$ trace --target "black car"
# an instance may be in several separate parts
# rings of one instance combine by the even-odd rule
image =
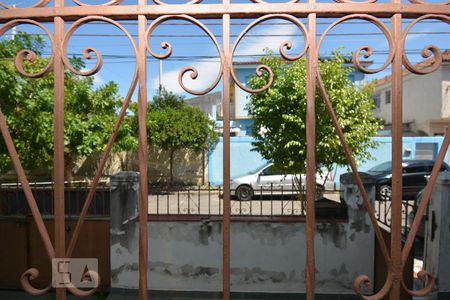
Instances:
[[[402,162],[403,176],[403,200],[413,200],[417,195],[427,184],[427,177],[430,175],[435,162],[432,160],[406,160]],[[390,200],[391,196],[392,161],[387,161],[372,168],[366,172],[376,178],[376,191],[378,200]],[[450,171],[450,167],[443,161],[440,171]]]

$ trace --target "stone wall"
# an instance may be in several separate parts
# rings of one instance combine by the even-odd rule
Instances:
[[[175,151],[174,162],[174,181],[179,183],[188,184],[204,184],[208,182],[207,165],[207,154],[197,153],[187,150]],[[150,147],[149,151],[148,174],[150,183],[166,183],[169,178],[169,153],[155,147]],[[108,160],[103,174],[107,176],[122,171],[139,171],[139,162],[137,152],[131,151],[129,152],[123,152],[113,153]],[[75,178],[85,178],[92,179],[96,167],[100,159],[100,155],[94,155],[88,158],[80,158],[76,163],[74,170]]]

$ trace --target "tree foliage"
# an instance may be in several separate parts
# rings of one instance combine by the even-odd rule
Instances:
[[[21,75],[16,71],[13,59],[20,50],[25,49],[34,50],[40,57],[47,44],[38,36],[31,36],[24,33],[19,33],[14,40],[1,40],[0,45],[0,105],[4,114],[16,148],[24,168],[28,170],[45,169],[51,169],[53,157],[53,125],[54,77],[52,72],[41,78],[29,78]],[[123,100],[118,93],[117,83],[109,82],[95,89],[92,77],[80,77],[66,70],[65,77],[64,147],[66,167],[66,179],[70,180],[73,161],[78,156],[87,156],[104,150]],[[129,118],[122,123],[114,150],[133,149],[137,144]],[[4,170],[10,168],[10,158],[2,138],[0,140],[0,168]],[[33,62],[25,61],[25,68],[30,72],[41,70],[48,62],[48,58],[40,58]],[[84,65],[81,60],[72,57],[71,62],[76,68],[81,69]]]
[[[170,158],[170,183],[173,183],[173,161],[175,152],[184,149],[191,150],[195,152],[206,151],[214,146],[218,139],[218,135],[214,130],[214,123],[204,112],[197,108],[188,105],[184,102],[184,98],[171,92],[169,92],[163,89],[160,95],[155,96],[148,106],[148,116],[147,120],[148,136],[148,142],[161,148],[169,152]]]
[[[272,161],[286,171],[296,174],[306,173],[306,59],[302,59],[289,63],[270,54],[262,59],[261,63],[270,67],[274,74],[274,81],[272,86],[264,92],[250,95],[250,99],[248,107],[250,114],[255,119],[254,128],[255,136],[257,140],[254,144],[254,149],[261,153],[264,158]],[[344,59],[336,53],[333,59],[319,61],[321,75],[330,100],[341,125],[347,141],[356,159],[362,161],[370,157],[368,149],[376,145],[370,137],[375,135],[380,126],[380,122],[372,113],[374,105],[371,95],[374,88],[370,85],[361,85],[353,83],[349,80],[348,76],[352,69],[344,66]],[[316,109],[316,161],[319,166],[331,169],[333,164],[346,165],[347,161],[340,141],[318,90],[315,99]],[[258,88],[264,86],[268,79],[268,73],[261,77],[253,76],[248,83],[253,88]]]

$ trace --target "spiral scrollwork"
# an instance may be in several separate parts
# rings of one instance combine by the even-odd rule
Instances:
[[[62,42],[63,55],[62,59],[67,68],[72,72],[77,75],[84,76],[88,76],[96,74],[101,68],[103,63],[103,59],[101,53],[95,48],[91,47],[87,47],[83,49],[83,56],[87,59],[93,59],[92,53],[93,55],[94,53],[97,59],[95,66],[89,70],[79,70],[74,67],[68,58],[67,51],[68,42],[72,36],[75,30],[81,26],[92,21],[102,21],[113,25],[125,33],[131,44],[136,56],[137,54],[137,47],[132,37],[128,31],[119,23],[111,19],[105,17],[99,16],[89,16],[80,19],[73,23],[67,31],[64,37],[63,44]]]
[[[71,284],[68,285],[67,289],[74,295],[78,297],[87,297],[95,293],[100,284],[100,278],[99,274],[95,271],[92,270],[88,270],[84,275],[84,276],[88,276],[94,283],[92,288],[87,290],[82,290],[77,288]]]
[[[417,273],[417,278],[424,283],[424,287],[422,289],[418,290],[412,290],[407,287],[403,280],[402,281],[402,286],[407,293],[412,296],[417,297],[422,297],[427,295],[431,292],[432,292],[436,284],[436,279],[433,275],[428,272],[424,270],[421,270],[421,271]]]
[[[35,296],[42,295],[46,293],[50,290],[51,286],[52,285],[50,285],[43,289],[38,289],[32,286],[30,282],[38,277],[39,277],[39,273],[38,269],[34,268],[30,268],[23,273],[20,278],[20,282],[24,290],[30,294],[31,295]]]
[[[32,73],[25,70],[24,65],[25,61],[34,62],[37,60],[38,56],[34,51],[28,49],[24,49],[19,51],[15,58],[15,66],[18,72],[24,76],[32,78],[36,78],[45,76],[52,70],[54,59],[53,54],[49,59],[46,65],[42,70]],[[9,22],[0,27],[0,35],[3,35],[5,32],[14,27],[21,24],[29,24],[37,26],[43,30],[50,40],[52,46],[53,48],[53,36],[49,30],[41,24],[33,20],[25,19],[18,19]]]
[[[298,27],[303,34],[305,39],[305,43],[303,50],[299,54],[295,55],[291,55],[287,54],[286,50],[290,50],[292,47],[292,43],[289,41],[283,41],[279,48],[279,52],[283,59],[290,61],[294,61],[299,59],[305,54],[307,50],[309,45],[309,41],[308,37],[307,30],[303,23],[295,17],[285,14],[271,14],[260,17],[248,25],[241,33],[236,40],[231,51],[232,58],[240,42],[247,33],[249,31],[254,27],[259,24],[265,21],[272,19],[282,19],[291,22]],[[261,77],[265,74],[261,71],[267,72],[268,76],[268,81],[263,87],[256,89],[249,88],[239,81],[235,73],[234,68],[231,68],[231,75],[235,83],[243,90],[250,93],[258,93],[267,90],[273,83],[274,76],[272,70],[266,65],[259,65],[256,70],[256,76]]]
[[[43,7],[47,5],[50,1],[51,0],[41,0],[36,3],[30,6],[27,6],[30,8]],[[15,7],[8,5],[7,5],[2,2],[0,2],[0,7],[3,7],[5,9],[15,9]]]
[[[363,285],[368,288],[372,288],[372,282],[370,278],[366,275],[360,275],[355,279],[354,283],[353,288],[355,292],[361,299],[368,300],[376,300],[383,299],[389,292],[391,288],[392,284],[392,276],[390,271],[387,276],[387,278],[382,288],[376,293],[372,295],[364,295],[362,288]]]
[[[339,24],[349,20],[355,19],[359,19],[368,21],[376,26],[382,31],[386,38],[388,42],[389,46],[389,53],[387,58],[385,62],[381,67],[374,69],[369,69],[362,64],[360,60],[361,54],[366,59],[373,55],[373,48],[369,45],[364,45],[357,49],[353,55],[353,62],[356,68],[362,72],[371,74],[380,72],[387,68],[392,61],[394,56],[394,40],[388,27],[381,21],[375,17],[365,14],[353,14],[341,18],[332,23],[324,32],[321,37],[318,43],[318,52],[322,44],[329,31]]]
[[[147,49],[150,54],[154,57],[162,60],[167,58],[171,56],[172,52],[172,46],[169,42],[165,41],[160,43],[162,49],[166,50],[166,53],[158,54],[153,51],[150,46],[151,37],[154,30],[162,23],[168,20],[184,20],[189,22],[199,27],[212,41],[218,52],[220,59],[220,61],[223,62],[223,54],[220,47],[218,42],[215,37],[212,33],[204,24],[192,17],[187,15],[169,15],[165,16],[162,16],[153,21],[146,31]],[[178,77],[179,83],[183,90],[191,94],[197,95],[201,95],[205,94],[209,92],[216,87],[222,77],[223,69],[222,62],[219,71],[214,82],[210,86],[205,89],[198,91],[193,90],[189,88],[183,83],[183,79],[186,74],[190,72],[191,79],[195,80],[198,76],[198,71],[195,67],[191,66],[184,67],[180,72]]]
[[[402,47],[403,51],[402,56],[403,63],[406,69],[412,73],[424,75],[425,74],[429,74],[437,70],[442,64],[443,58],[442,54],[440,50],[437,46],[432,45],[428,45],[423,48],[421,52],[421,55],[424,59],[434,57],[434,59],[430,61],[430,65],[425,68],[418,66],[414,66],[409,60],[406,53],[405,49],[405,45],[406,39],[409,33],[413,26],[422,21],[426,19],[434,19],[442,21],[450,24],[450,17],[443,15],[435,15],[431,14],[422,16],[416,19],[408,25],[405,29],[403,33],[402,42]]]
[[[72,0],[73,2],[79,6],[111,6],[120,4],[124,0],[112,0],[108,2],[101,4],[87,4],[80,0]]]

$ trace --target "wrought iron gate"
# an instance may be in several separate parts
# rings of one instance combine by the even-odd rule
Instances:
[[[292,47],[288,41],[280,46],[280,54],[284,59],[292,61],[307,56],[307,217],[307,268],[306,283],[307,299],[314,299],[315,275],[314,238],[315,232],[314,198],[315,192],[315,94],[317,88],[320,93],[339,136],[361,192],[389,271],[385,285],[374,295],[362,296],[361,285],[370,283],[371,279],[364,274],[357,277],[354,284],[355,292],[365,299],[380,299],[387,295],[392,299],[399,299],[401,287],[407,289],[402,280],[402,270],[416,234],[450,140],[450,134],[448,130],[405,246],[401,248],[402,140],[402,67],[415,74],[425,74],[435,71],[442,64],[442,54],[436,46],[427,46],[422,52],[423,57],[434,56],[434,65],[426,71],[417,68],[409,61],[404,49],[406,37],[413,26],[424,19],[436,19],[450,24],[450,1],[431,4],[421,0],[409,0],[409,4],[398,0],[382,3],[372,0],[361,1],[337,0],[333,3],[324,3],[313,0],[291,0],[284,3],[269,3],[262,0],[250,0],[254,3],[232,3],[228,0],[215,4],[201,4],[202,0],[193,0],[184,4],[169,4],[159,0],[139,0],[137,5],[123,5],[121,0],[110,0],[98,5],[87,4],[80,0],[72,0],[76,6],[64,4],[65,0],[47,0],[38,0],[27,8],[15,8],[1,2],[0,20],[3,24],[0,28],[0,35],[18,24],[31,24],[44,30],[52,44],[52,54],[46,67],[38,73],[29,74],[23,67],[24,60],[33,60],[35,53],[25,49],[18,53],[15,60],[17,70],[24,76],[39,77],[54,72],[54,171],[55,185],[54,202],[55,224],[55,244],[53,245],[44,224],[6,124],[4,115],[0,112],[0,128],[42,239],[49,258],[70,257],[75,246],[88,209],[112,146],[134,90],[138,86],[140,196],[139,283],[139,299],[147,299],[147,267],[148,263],[147,216],[148,207],[147,198],[147,134],[146,130],[147,94],[147,52],[157,59],[165,59],[171,56],[172,48],[169,43],[161,43],[165,53],[157,54],[149,47],[149,41],[155,28],[163,22],[176,19],[187,21],[199,27],[210,37],[218,51],[221,63],[218,77],[210,87],[200,92],[192,91],[183,84],[183,75],[190,73],[192,78],[196,78],[198,71],[191,67],[184,68],[180,73],[179,83],[188,93],[201,94],[209,92],[221,82],[223,95],[224,182],[223,239],[223,299],[230,299],[230,122],[230,85],[232,81],[248,92],[260,92],[272,84],[273,75],[267,66],[258,66],[258,75],[263,69],[270,74],[270,81],[261,89],[252,91],[239,82],[232,66],[232,57],[242,37],[252,28],[265,20],[274,19],[283,19],[296,25],[304,33],[305,47],[299,55],[291,56],[285,52]],[[324,86],[318,66],[319,50],[328,32],[338,24],[353,19],[362,19],[376,25],[383,33],[389,44],[389,53],[383,66],[374,70],[367,69],[359,60],[360,55],[370,56],[373,49],[369,46],[363,46],[355,52],[353,60],[357,68],[368,73],[380,72],[392,64],[392,104],[393,169],[392,238],[389,252],[383,239],[367,194],[357,172],[356,165]],[[65,244],[64,193],[64,72],[65,68],[78,75],[89,76],[95,74],[102,66],[102,55],[94,48],[85,48],[84,56],[89,59],[94,52],[98,60],[93,70],[79,71],[71,64],[67,56],[67,45],[74,31],[81,25],[96,21],[102,21],[114,25],[127,36],[134,50],[137,62],[132,82],[93,181],[93,186],[87,198],[72,238],[67,248]],[[239,36],[232,46],[230,40],[230,22],[232,18],[256,18]],[[38,270],[32,268],[22,274],[21,283],[26,291],[35,296],[50,291],[50,286],[42,290],[33,287],[30,282],[39,275]],[[218,42],[215,36],[200,20],[207,19],[222,19],[222,43]],[[426,282],[425,288],[419,291],[407,291],[412,295],[420,296],[428,293],[434,288],[435,280],[431,274],[421,271],[420,278]],[[128,30],[117,21],[130,19],[138,21],[138,39],[137,44]],[[320,37],[316,38],[317,18],[336,19]],[[91,294],[95,291],[83,291],[74,287],[68,288],[71,293],[82,297]],[[56,291],[57,299],[65,299],[67,290],[59,287]],[[380,18],[390,18],[392,25],[389,29]],[[402,29],[402,19],[411,19],[410,25]],[[44,22],[53,23],[54,33],[44,26]],[[66,31],[66,21],[74,21]],[[301,23],[300,18],[307,18],[307,24]]]

